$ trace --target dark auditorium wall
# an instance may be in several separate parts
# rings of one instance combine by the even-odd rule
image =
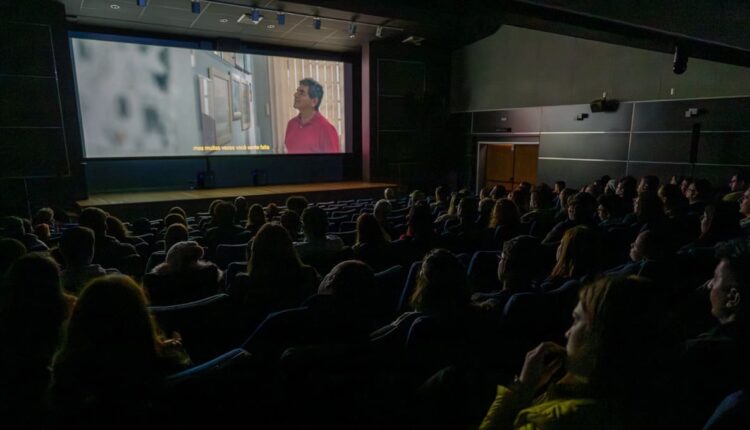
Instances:
[[[469,179],[461,176],[463,170],[461,163],[465,156],[463,147],[455,144],[455,127],[449,121],[450,52],[446,49],[422,46],[418,47],[405,45],[397,41],[378,41],[370,44],[365,53],[368,57],[370,85],[370,176],[372,180],[385,180],[397,182],[405,189],[432,189],[435,183],[445,183],[454,187],[465,182]]]
[[[476,176],[477,142],[532,140],[539,142],[538,180],[549,182],[563,178],[576,187],[604,174],[614,176],[656,174],[667,180],[673,174],[706,177],[715,184],[724,185],[734,170],[750,170],[750,97],[740,97],[750,94],[750,68],[690,59],[685,75],[674,75],[671,70],[672,58],[666,54],[506,26],[494,35],[454,52],[452,59],[452,124],[463,124],[462,130],[474,141],[467,153],[467,169]],[[608,97],[623,100],[617,112],[592,113],[588,102],[601,97],[603,91],[607,91]],[[690,109],[695,109],[698,114],[685,116]],[[589,118],[577,119],[580,113],[587,113]]]
[[[61,3],[47,1],[25,0],[21,2],[0,2],[0,191],[0,213],[26,215],[41,205],[66,206],[69,201],[83,197],[84,189],[80,165],[81,157],[80,141],[69,51],[65,29],[64,8]]]

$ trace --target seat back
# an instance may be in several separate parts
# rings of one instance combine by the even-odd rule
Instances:
[[[150,298],[152,304],[160,306],[180,304],[202,299],[213,295],[217,293],[219,288],[219,281],[216,277],[216,268],[212,266],[208,266],[197,270],[191,270],[187,272],[174,274],[170,273],[163,274],[151,272],[145,275],[143,281],[143,286]]]
[[[221,244],[217,246],[215,256],[215,263],[223,270],[227,268],[230,263],[237,262],[241,262],[246,260],[247,244],[243,243],[244,244]]]
[[[467,274],[469,284],[473,292],[484,293],[500,290],[501,284],[498,278],[498,271],[499,257],[502,252],[496,251],[479,251],[474,253],[468,266]]]

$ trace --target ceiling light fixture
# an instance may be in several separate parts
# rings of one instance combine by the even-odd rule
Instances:
[[[200,14],[201,10],[201,5],[200,0],[191,0],[191,9],[192,13],[196,14]]]
[[[119,10],[120,8],[120,6],[116,4],[112,4],[111,3],[110,8],[114,10]]]
[[[377,26],[376,30],[375,35],[377,38],[382,38],[383,27],[381,26]]]
[[[318,17],[314,17],[313,20],[313,25],[316,30],[320,30],[321,28],[321,19]]]
[[[227,23],[229,20],[227,18],[223,18],[218,21],[221,23]]]
[[[349,37],[351,38],[355,38],[356,36],[357,26],[355,22],[351,22],[349,26]]]
[[[136,2],[137,6],[142,7],[146,7],[147,5],[147,0],[136,0]]]
[[[285,21],[286,15],[284,12],[278,12],[277,15],[277,21],[278,25],[282,26],[285,25]]]
[[[274,29],[276,26],[273,24],[269,24],[265,27],[268,29]]]

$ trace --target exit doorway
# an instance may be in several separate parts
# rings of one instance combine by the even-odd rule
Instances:
[[[502,185],[509,191],[522,182],[536,183],[539,146],[538,142],[478,142],[477,174],[477,191],[483,187],[491,187],[497,185]]]

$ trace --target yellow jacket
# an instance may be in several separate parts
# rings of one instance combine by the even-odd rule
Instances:
[[[496,397],[480,426],[480,430],[516,429],[521,430],[568,430],[613,429],[621,427],[610,418],[601,402],[588,396],[586,386],[581,384],[551,384],[547,390],[526,407],[519,406],[516,393],[506,386],[498,386]]]

